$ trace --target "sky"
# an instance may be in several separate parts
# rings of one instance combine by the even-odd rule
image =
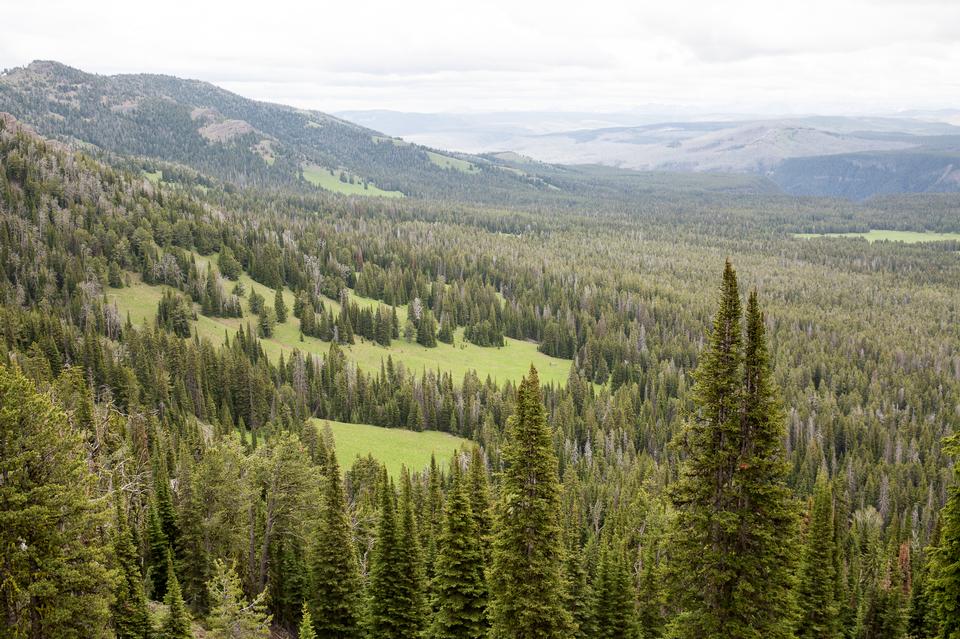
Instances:
[[[0,0],[0,69],[21,66],[35,59],[53,59],[93,73],[162,73],[205,80],[248,97],[326,111],[373,109],[426,112],[687,110],[692,112],[868,114],[960,107],[960,0],[593,0],[589,2],[485,0],[479,2],[332,0],[249,2],[245,0],[170,0],[160,3],[95,0]]]

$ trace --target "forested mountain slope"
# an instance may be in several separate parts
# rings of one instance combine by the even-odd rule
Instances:
[[[370,199],[234,188],[212,180],[204,189],[159,182],[47,141],[5,116],[0,121],[0,456],[3,465],[0,598],[5,626],[31,636],[184,636],[243,624],[256,637],[271,629],[303,636],[586,637],[770,636],[931,638],[950,622],[957,589],[948,572],[960,536],[950,434],[960,427],[960,268],[956,242],[909,245],[848,239],[795,240],[792,231],[883,225],[959,227],[951,196],[891,198],[867,207],[829,200],[646,186],[647,195],[631,204],[540,211],[444,202]],[[447,339],[493,350],[506,337],[535,343],[540,352],[570,361],[565,384],[543,384],[532,369],[520,383],[410,368],[390,357],[369,368],[348,360],[343,351],[358,340],[432,346]],[[446,467],[435,464],[390,478],[373,457],[340,468],[332,436],[314,427],[315,419],[453,433],[477,444]],[[325,353],[267,355],[261,339],[293,319],[304,334],[329,343]],[[163,289],[147,326],[133,326],[110,298],[141,283]],[[242,321],[217,342],[195,331],[200,317]],[[351,293],[377,302],[350,305]]]
[[[78,140],[114,153],[158,159],[187,165],[207,174],[243,186],[261,186],[309,189],[313,173],[334,172],[334,185],[342,179],[408,195],[468,199],[528,197],[549,188],[542,180],[518,170],[504,170],[497,162],[475,157],[444,154],[388,137],[323,113],[250,100],[203,82],[159,75],[127,75],[105,76],[90,74],[53,61],[38,61],[0,76],[0,111],[7,111],[49,137]]]

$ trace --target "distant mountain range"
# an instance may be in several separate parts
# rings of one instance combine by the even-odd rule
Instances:
[[[105,76],[87,73],[56,62],[38,61],[0,74],[0,112],[8,112],[46,137],[143,162],[144,171],[156,172],[150,161],[169,162],[236,185],[309,191],[320,187],[344,192],[536,205],[548,201],[604,197],[630,202],[650,184],[665,181],[633,172],[737,174],[749,179],[707,180],[667,179],[670,183],[709,190],[769,192],[778,188],[790,194],[838,196],[857,199],[896,192],[960,192],[960,127],[960,111],[918,112],[892,117],[814,117],[765,119],[754,116],[717,116],[704,119],[705,113],[674,113],[681,121],[670,121],[666,107],[646,107],[629,112],[604,114],[578,113],[420,114],[374,111],[331,114],[247,99],[205,82],[148,74]]]
[[[718,172],[744,172],[767,176],[789,193],[805,195],[833,195],[862,200],[873,195],[904,192],[950,192],[960,190],[960,128],[950,122],[960,122],[960,112],[916,113],[894,117],[810,117],[767,119],[712,119],[708,121],[648,122],[656,113],[582,114],[404,114],[376,111],[341,114],[414,141],[479,153],[513,151],[545,162],[564,164],[597,164],[644,171]],[[564,123],[573,125],[569,130],[561,130]]]

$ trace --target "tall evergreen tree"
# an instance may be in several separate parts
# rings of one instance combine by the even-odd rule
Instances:
[[[636,594],[628,564],[617,541],[613,541],[603,548],[593,589],[593,605],[592,620],[595,627],[594,637],[598,639],[639,639],[640,633],[637,620],[636,601]]]
[[[735,271],[728,260],[723,273],[720,304],[706,348],[695,373],[694,398],[697,407],[686,436],[688,457],[672,496],[678,512],[673,543],[675,577],[683,582],[675,596],[683,607],[670,628],[674,637],[776,638],[792,636],[795,612],[792,571],[795,560],[793,541],[797,515],[784,481],[783,418],[770,375],[763,321],[755,294],[750,295],[745,346],[741,333],[741,304]]]
[[[169,552],[169,545],[156,507],[152,500],[148,508],[147,521],[147,531],[148,549],[147,574],[150,585],[150,598],[159,602],[165,597],[167,588],[167,556]]]
[[[136,550],[123,506],[118,498],[117,507],[116,526],[113,542],[113,551],[119,573],[114,591],[114,598],[111,606],[113,626],[117,639],[148,639],[152,634],[152,628],[146,603],[146,599]]]
[[[490,537],[492,526],[491,499],[486,467],[483,454],[479,446],[473,446],[468,473],[469,491],[472,515],[475,523],[475,531],[480,543],[484,566],[489,566],[490,561]]]
[[[192,639],[192,635],[190,616],[186,608],[174,569],[172,555],[168,554],[168,564],[167,589],[164,602],[167,607],[167,612],[161,625],[159,639]]]
[[[839,635],[839,607],[836,598],[836,553],[834,533],[834,515],[832,490],[824,474],[818,478],[810,519],[798,587],[799,621],[797,632],[798,639],[833,639]]]
[[[406,636],[420,636],[425,628],[427,609],[425,595],[426,587],[423,562],[412,495],[411,481],[407,469],[403,468],[401,473],[402,479],[401,495],[398,510],[399,521],[398,538],[398,562],[400,566],[400,591],[397,598],[401,606],[400,620]]]
[[[14,637],[61,637],[68,639],[109,637],[109,604],[114,579],[107,567],[100,530],[105,514],[96,493],[96,480],[89,469],[81,434],[71,429],[65,414],[47,395],[40,395],[22,374],[0,365],[0,548],[0,602],[2,619],[0,633],[11,632]]]
[[[387,480],[386,470],[382,468],[380,483],[380,509],[375,541],[370,560],[370,574],[367,592],[369,607],[368,622],[371,636],[395,639],[403,636],[399,623],[399,602],[395,599],[400,590],[400,580],[398,560],[398,534],[396,520],[396,498],[393,484]]]
[[[497,505],[491,579],[491,638],[496,639],[542,639],[567,637],[573,629],[571,617],[563,607],[563,585],[561,571],[563,552],[559,519],[560,501],[558,466],[541,396],[537,370],[532,367],[519,386],[515,414],[509,418],[503,453],[504,468]]]
[[[486,613],[487,597],[483,551],[480,534],[477,528],[467,484],[468,479],[461,476],[458,464],[454,464],[453,483],[446,501],[443,528],[438,540],[438,554],[435,567],[434,600],[433,607],[436,611],[429,635],[434,639],[479,638],[486,636],[488,629]]]
[[[391,638],[418,637],[422,631],[424,624],[424,607],[421,559],[407,477],[404,475],[404,487],[398,514],[396,492],[392,482],[388,480],[384,468],[381,479],[381,497],[380,514],[375,545],[371,559],[370,578],[368,593],[370,612],[369,623],[372,636]]]
[[[308,603],[317,637],[321,639],[349,639],[361,636],[360,580],[340,472],[335,453],[332,448],[328,450],[327,465],[324,480],[324,502],[322,512],[313,540],[310,556],[310,588]]]
[[[940,627],[940,636],[944,639],[960,639],[960,464],[954,464],[954,482],[949,491],[949,496],[940,514],[940,540],[931,553],[931,563],[930,588]],[[945,440],[943,449],[955,459],[960,458],[960,436],[954,435]]]
[[[274,310],[276,322],[281,324],[286,322],[288,313],[288,309],[283,296],[282,287],[276,290],[274,302]]]

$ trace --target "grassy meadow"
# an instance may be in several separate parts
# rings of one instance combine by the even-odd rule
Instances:
[[[341,181],[339,176],[346,173],[337,169],[332,173],[326,168],[313,164],[303,166],[302,170],[304,179],[318,187],[331,191],[348,195],[353,195],[387,197],[403,197],[403,193],[399,191],[389,191],[381,189],[370,183],[365,183],[361,181],[353,183]]]
[[[453,345],[440,343],[433,349],[400,339],[394,340],[389,348],[356,336],[356,344],[342,346],[344,353],[364,370],[375,371],[388,357],[417,373],[427,370],[451,372],[455,380],[461,380],[468,371],[475,370],[482,380],[488,376],[496,382],[519,381],[532,364],[537,368],[542,384],[564,385],[570,370],[570,360],[551,357],[538,351],[536,343],[506,338],[504,347],[480,347],[464,340],[462,327],[457,329]],[[274,362],[282,353],[287,358],[296,348],[302,352],[324,355],[329,351],[330,343],[312,337],[300,335],[299,321],[292,313],[294,294],[288,287],[283,289],[284,300],[290,312],[286,323],[277,323],[273,337],[261,339],[263,350]],[[108,299],[116,302],[123,318],[128,315],[135,325],[153,322],[164,287],[144,284],[136,274],[130,274],[131,286],[107,291]],[[197,334],[221,344],[226,334],[232,336],[241,325],[256,326],[257,317],[250,312],[247,296],[252,288],[265,297],[267,306],[273,306],[274,291],[254,281],[244,272],[239,279],[247,291],[242,300],[244,318],[207,317],[201,314],[197,305],[197,320],[192,323]],[[211,260],[216,261],[214,256],[196,256],[198,267],[203,273]],[[360,304],[378,305],[378,301],[352,295],[352,300]],[[338,312],[339,303],[328,299],[324,303]],[[398,307],[398,314],[402,319],[406,314],[405,307]]]
[[[349,469],[357,457],[371,455],[385,466],[390,475],[396,477],[404,466],[411,471],[420,471],[429,467],[431,456],[435,456],[438,464],[445,467],[455,450],[469,448],[470,441],[439,431],[425,431],[419,432],[394,428],[385,428],[364,424],[354,424],[327,420],[313,419],[314,424],[319,428],[329,423],[333,434],[338,462],[344,472]]]
[[[874,230],[867,232],[853,233],[795,234],[796,238],[805,239],[824,237],[854,237],[863,238],[870,242],[887,241],[909,243],[936,242],[943,241],[960,240],[960,233],[947,233],[883,230]]]

